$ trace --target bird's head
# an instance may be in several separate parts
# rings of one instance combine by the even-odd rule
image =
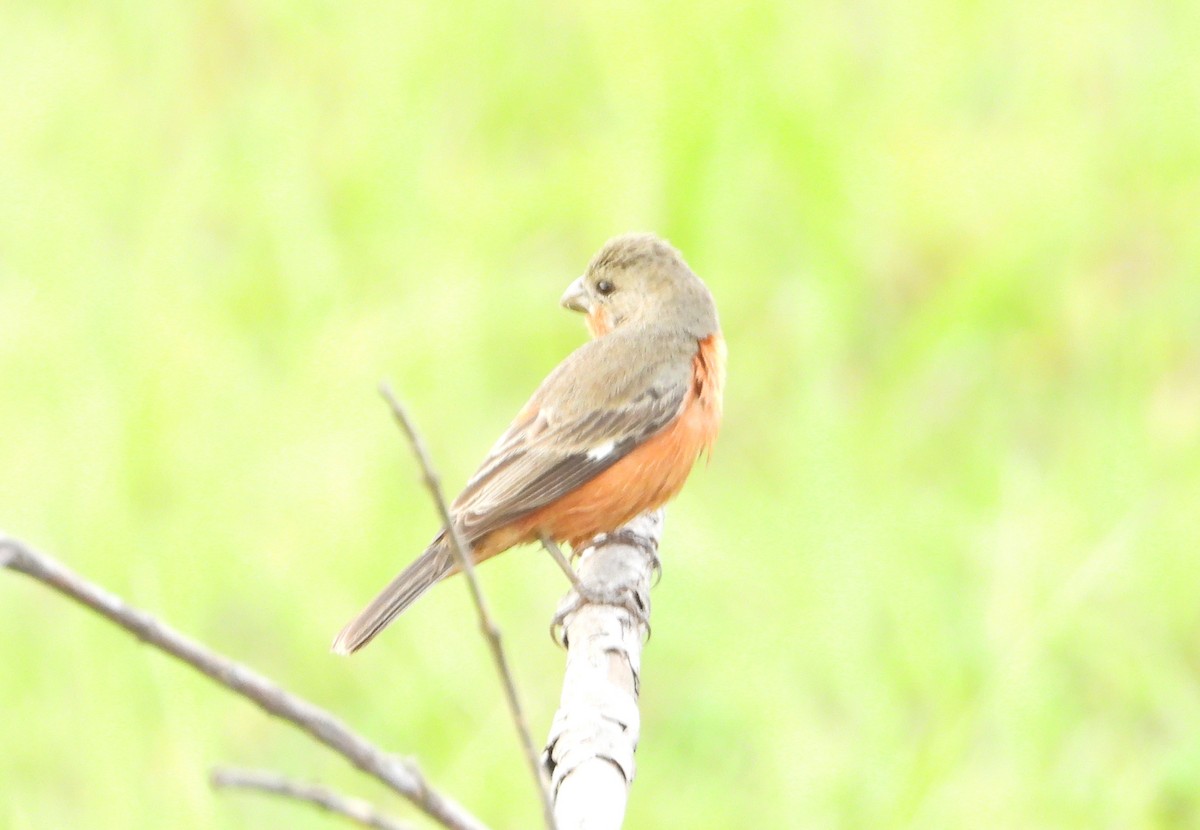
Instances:
[[[606,243],[590,262],[585,273],[570,285],[561,300],[563,307],[586,313],[588,327],[594,337],[600,337],[616,329],[629,326],[656,326],[679,328],[701,339],[718,330],[715,304],[706,286],[688,267],[677,250],[665,241],[652,234],[625,234]]]

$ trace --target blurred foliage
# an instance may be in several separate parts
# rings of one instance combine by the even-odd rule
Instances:
[[[644,678],[643,742],[629,828],[1183,828],[1200,826],[1200,604],[1196,601],[1200,465],[1200,6],[1194,2],[711,2],[457,3],[6,0],[0,21],[0,524],[209,643],[259,667],[401,752],[419,755],[431,777],[499,828],[534,827],[538,809],[462,585],[440,587],[359,658],[329,656],[331,634],[424,544],[436,524],[408,453],[373,390],[389,376],[419,419],[450,488],[462,481],[540,378],[585,336],[579,320],[555,307],[560,291],[609,235],[652,228],[676,243],[718,296],[731,353],[726,428],[716,455],[671,510]],[[0,827],[17,829],[332,827],[301,807],[209,793],[204,770],[216,761],[269,766],[379,797],[341,763],[181,668],[17,577],[0,578]],[[539,739],[556,704],[562,658],[544,634],[563,581],[544,557],[526,550],[484,569]]]

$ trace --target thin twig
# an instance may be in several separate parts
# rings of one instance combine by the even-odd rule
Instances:
[[[413,830],[413,826],[399,821],[381,813],[371,804],[363,800],[346,796],[322,786],[297,782],[276,773],[265,771],[216,768],[210,774],[210,784],[214,789],[241,790],[273,795],[310,804],[362,826],[382,830]]]
[[[478,614],[480,627],[488,644],[502,682],[512,718],[517,729],[522,748],[536,785],[541,800],[546,828],[556,830],[553,805],[532,740],[528,724],[521,705],[513,676],[501,642],[501,633],[491,614],[476,575],[474,563],[451,515],[442,491],[440,481],[423,440],[406,410],[396,397],[388,383],[380,385],[380,393],[389,405],[396,420],[406,434],[423,473],[424,482],[434,501],[458,564],[466,579]]]
[[[487,830],[485,825],[455,802],[430,786],[415,763],[390,755],[344,725],[329,712],[289,692],[262,675],[215,652],[185,636],[145,612],[127,605],[121,598],[84,579],[60,563],[18,541],[0,534],[0,566],[25,574],[73,600],[84,605],[149,644],[181,660],[224,687],[254,702],[267,713],[285,720],[347,759],[351,764],[388,786],[444,827],[454,830]]]

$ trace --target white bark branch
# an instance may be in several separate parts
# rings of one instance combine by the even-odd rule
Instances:
[[[92,610],[140,639],[185,663],[231,691],[254,702],[266,712],[287,721],[348,760],[354,766],[385,784],[442,826],[454,830],[487,830],[486,826],[457,803],[430,786],[415,763],[392,756],[353,731],[327,711],[291,693],[247,667],[214,652],[140,610],[129,606],[119,597],[90,582],[57,561],[0,532],[0,567],[23,573]]]
[[[635,773],[634,755],[640,734],[639,700],[641,647],[649,633],[650,585],[658,566],[657,549],[663,526],[662,510],[643,515],[615,533],[600,537],[582,552],[577,569],[580,586],[565,597],[558,611],[568,655],[562,696],[541,761],[551,779],[558,830],[620,830],[630,789]]]

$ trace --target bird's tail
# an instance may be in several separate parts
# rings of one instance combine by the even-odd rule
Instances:
[[[349,655],[363,647],[418,598],[437,582],[455,570],[454,556],[440,534],[423,554],[401,573],[362,611],[342,629],[333,642],[332,649],[336,654]]]

